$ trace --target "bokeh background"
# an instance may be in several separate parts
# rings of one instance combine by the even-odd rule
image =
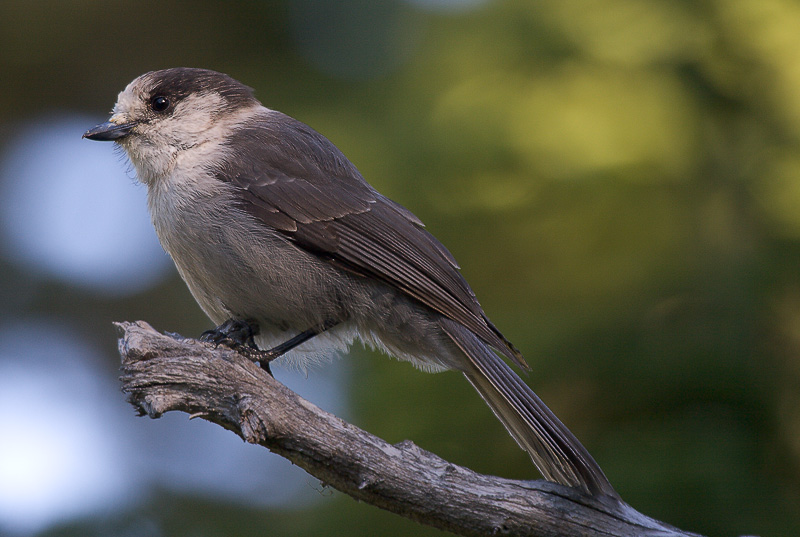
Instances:
[[[193,336],[210,327],[155,240],[133,172],[113,146],[80,140],[83,131],[106,118],[118,92],[141,72],[172,66],[199,66],[224,71],[253,87],[264,104],[297,117],[331,138],[379,190],[412,209],[455,254],[488,314],[533,364],[528,382],[589,448],[624,498],[640,511],[685,529],[712,535],[796,535],[800,526],[800,4],[793,0],[433,0],[139,1],[10,1],[0,3],[0,534],[14,536],[160,536],[441,535],[332,491],[277,457],[201,420],[175,413],[156,420],[135,417],[118,388],[115,320],[145,319],[157,328]],[[325,408],[394,443],[404,439],[481,472],[528,480],[538,477],[530,463],[459,374],[426,375],[406,365],[356,348],[349,356],[307,373],[278,371],[277,377]]]

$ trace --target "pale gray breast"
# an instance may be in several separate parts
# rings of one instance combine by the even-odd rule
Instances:
[[[332,318],[339,319],[344,313],[340,298],[332,291],[349,287],[348,282],[332,286],[331,278],[349,279],[313,255],[291,244],[237,207],[235,188],[210,177],[183,177],[177,174],[149,189],[149,203],[154,225],[162,245],[171,256],[198,303],[215,323],[221,323],[231,317],[256,319],[266,328],[273,326],[280,330],[292,328],[302,331]]]

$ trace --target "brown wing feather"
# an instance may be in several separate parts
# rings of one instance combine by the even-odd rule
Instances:
[[[461,275],[454,258],[444,246],[423,228],[422,223],[408,210],[381,195],[365,182],[358,171],[331,142],[305,125],[277,112],[271,112],[267,116],[231,134],[228,142],[239,150],[235,157],[216,171],[217,178],[241,188],[241,202],[244,209],[264,224],[282,233],[294,244],[361,275],[382,280],[467,328],[521,366],[528,367],[521,355],[487,318],[470,287]]]

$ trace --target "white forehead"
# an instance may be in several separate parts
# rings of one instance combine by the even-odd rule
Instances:
[[[130,82],[123,91],[119,93],[113,110],[113,114],[122,113],[131,113],[146,106],[151,94],[154,82],[148,73],[137,78]],[[224,99],[218,92],[207,90],[191,94],[180,100],[176,107],[175,113],[190,110],[202,114],[212,113],[220,110],[225,104]]]
[[[112,111],[116,114],[133,110],[143,99],[140,92],[138,92],[134,86],[134,81],[127,86],[123,91],[118,94],[117,100]]]
[[[147,83],[149,78],[146,74],[138,77],[128,84],[124,90],[119,93],[113,111],[114,113],[129,112],[137,108],[148,97],[150,84]]]

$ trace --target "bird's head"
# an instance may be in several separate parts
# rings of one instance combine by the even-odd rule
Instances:
[[[157,177],[166,174],[181,152],[195,148],[209,141],[221,139],[225,134],[219,131],[235,116],[261,104],[253,97],[253,90],[227,75],[210,70],[190,68],[172,68],[146,73],[133,80],[119,95],[109,120],[87,131],[82,137],[92,140],[113,141],[124,149],[137,170],[140,180],[149,184]]]

